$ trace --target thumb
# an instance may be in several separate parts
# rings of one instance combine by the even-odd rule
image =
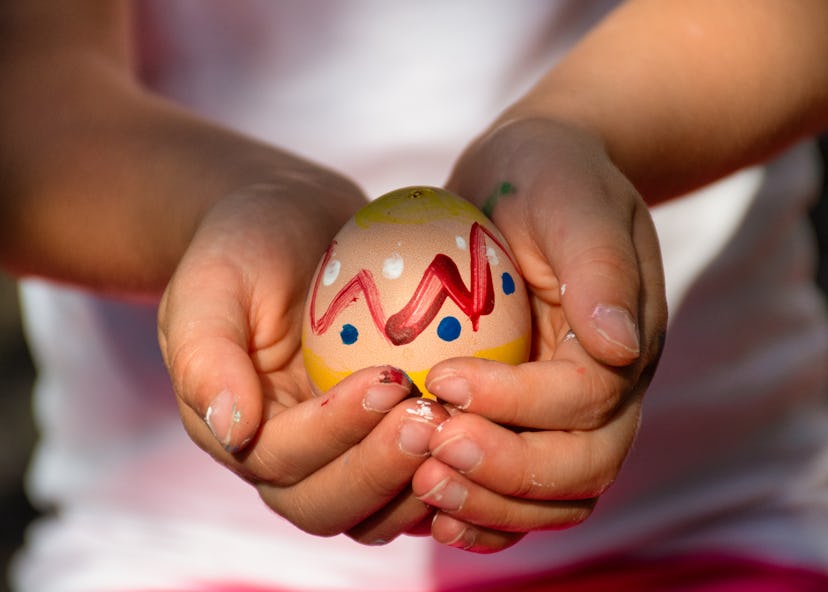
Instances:
[[[609,208],[593,211],[573,209],[570,214],[576,219],[568,220],[564,228],[581,229],[577,232],[565,233],[556,249],[553,244],[545,247],[560,283],[560,298],[566,320],[581,344],[594,358],[613,366],[626,366],[636,361],[655,341],[664,322],[665,310],[660,253],[657,236],[646,206],[634,201],[626,218],[620,218]],[[555,240],[547,235],[544,240]]]
[[[496,126],[474,143],[460,158],[446,186],[480,204],[509,241],[530,286],[546,305],[561,305],[565,320],[587,352],[598,361],[616,367],[627,366],[656,349],[667,317],[659,246],[650,213],[634,187],[608,157],[601,142],[577,128],[549,120],[515,120]]]
[[[199,271],[183,263],[167,290],[159,308],[159,342],[178,400],[186,430],[199,446],[208,450],[215,449],[215,442],[206,441],[213,437],[227,452],[239,452],[255,435],[261,422],[262,408],[261,382],[248,352],[249,324],[241,288],[235,290],[227,286],[241,285],[234,280],[232,271],[213,268]]]

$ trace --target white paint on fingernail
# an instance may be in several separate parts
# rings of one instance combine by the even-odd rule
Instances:
[[[419,399],[415,401],[416,407],[406,409],[406,413],[432,422],[435,418],[433,407],[433,401],[423,399]]]
[[[226,449],[230,450],[230,445],[234,429],[241,421],[241,410],[237,407],[236,398],[230,391],[225,390],[220,393],[211,403],[207,408],[204,417],[204,421],[218,442]]]

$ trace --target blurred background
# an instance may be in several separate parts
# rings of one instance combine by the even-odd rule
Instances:
[[[34,376],[34,370],[23,337],[20,322],[16,285],[11,278],[0,273],[0,571],[0,590],[6,591],[5,573],[9,558],[20,545],[25,527],[35,514],[24,493],[22,480],[35,438],[35,431],[32,419],[30,392]]]

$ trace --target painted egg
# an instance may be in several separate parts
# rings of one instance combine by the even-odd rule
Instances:
[[[433,364],[450,357],[473,356],[515,364],[528,360],[531,337],[531,317],[526,288],[505,239],[487,217],[471,203],[445,190],[431,187],[409,187],[390,192],[364,206],[345,224],[324,253],[310,287],[303,318],[302,349],[307,372],[317,392],[324,392],[357,369],[386,363],[404,370],[424,395],[429,396],[423,381]]]

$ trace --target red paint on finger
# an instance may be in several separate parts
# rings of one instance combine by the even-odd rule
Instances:
[[[402,370],[395,368],[390,368],[382,371],[380,375],[380,383],[385,384],[395,384],[402,385],[407,382],[407,378],[405,374]]]

